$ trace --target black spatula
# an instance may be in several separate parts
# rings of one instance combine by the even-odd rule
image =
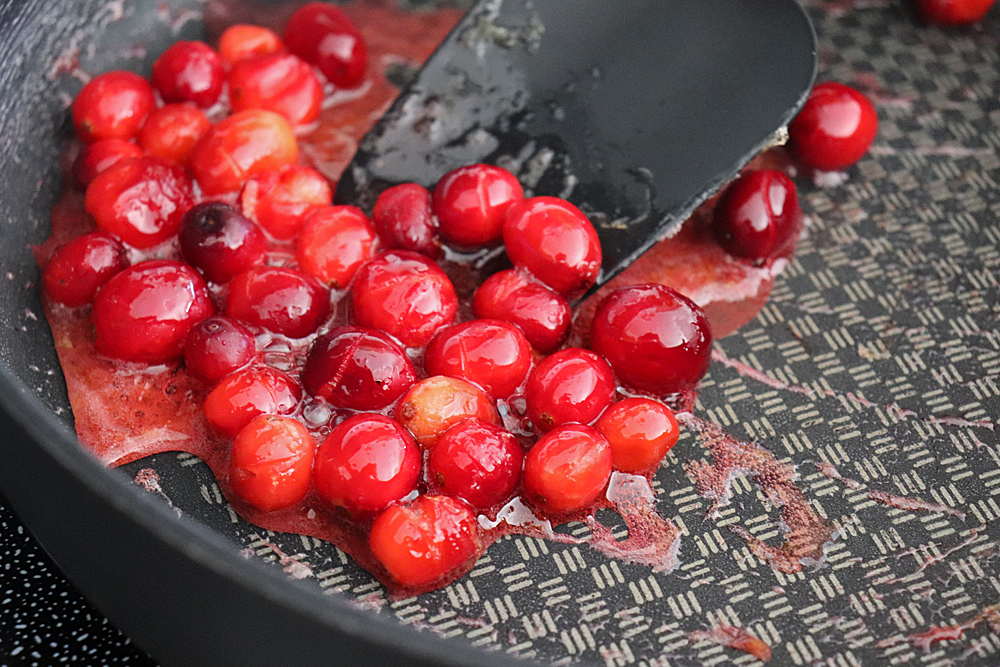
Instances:
[[[595,222],[605,253],[598,287],[671,231],[779,135],[807,98],[817,67],[815,34],[808,17],[794,0],[487,0],[478,2],[421,69],[418,76],[364,140],[338,186],[337,201],[370,208],[378,194],[388,186],[409,180],[430,187],[447,171],[474,162],[498,164],[516,173],[530,194],[562,196],[579,206]]]

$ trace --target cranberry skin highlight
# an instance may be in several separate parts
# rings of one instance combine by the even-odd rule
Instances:
[[[240,323],[224,316],[217,315],[205,319],[193,327],[188,334],[184,349],[185,366],[189,372],[206,382],[214,384],[252,361],[256,353],[256,342],[254,336]]]
[[[310,487],[315,444],[312,437],[302,424],[292,418],[261,414],[240,431],[233,444],[228,470],[228,482],[233,492],[244,502],[258,510],[268,512],[290,507],[303,500]]]
[[[801,222],[802,216],[795,185],[785,174],[775,170],[761,170],[744,174],[728,187],[720,199],[713,213],[713,229],[717,242],[731,255],[758,263],[763,262],[778,255],[789,246]]]
[[[530,375],[526,389],[527,413],[538,432],[544,432],[563,424],[572,422],[588,424],[596,420],[615,397],[615,379],[611,366],[599,354],[579,348],[568,348],[553,354],[542,361]]]
[[[431,196],[427,189],[416,183],[405,183],[387,189],[381,193],[376,201],[372,214],[372,221],[383,246],[388,249],[398,249],[414,251],[435,259],[441,255],[441,247],[437,239],[437,221],[432,212],[431,203]]]
[[[611,448],[614,469],[631,474],[645,474],[656,470],[666,453],[678,442],[679,428],[673,413],[666,405],[645,398],[630,397],[611,405],[594,426],[607,440]]]
[[[529,500],[546,512],[557,514],[565,514],[586,509],[601,495],[610,477],[612,469],[612,456],[610,447],[602,435],[591,427],[579,424],[568,424],[556,428],[541,438],[528,453],[525,459],[524,476],[524,487]]]
[[[567,338],[572,321],[572,311],[566,299],[518,269],[510,269],[493,274],[476,290],[473,300],[473,312],[477,318],[503,320],[509,322],[520,328],[531,345],[542,354],[548,354],[559,348]]]
[[[455,169],[441,178],[434,189],[432,208],[438,220],[440,236],[448,243],[459,248],[474,249],[495,244],[501,241],[505,216],[511,205],[523,199],[523,189],[515,176],[502,168],[484,164],[473,164]]]
[[[478,319],[439,330],[426,349],[425,365],[429,375],[442,375],[462,379],[479,385],[494,399],[501,399],[509,396],[524,382],[532,363],[531,347],[524,335],[515,325],[499,320]]]
[[[462,498],[476,508],[482,510],[497,506],[509,498],[520,479],[523,461],[523,452],[515,437],[502,428],[476,419],[466,419],[450,428],[442,434],[431,451],[428,461],[428,480],[447,495]]]
[[[303,338],[315,332],[327,317],[330,305],[328,292],[313,276],[294,269],[274,267],[260,267],[243,272],[231,280],[226,314],[249,324],[292,338]]]
[[[247,368],[227,376],[209,393],[205,400],[204,410],[206,419],[211,426],[222,435],[233,438],[256,417],[263,414],[290,415],[296,408],[301,398],[301,392],[296,382],[288,375],[275,369],[266,366]]]
[[[129,266],[124,246],[112,236],[102,232],[93,232],[73,239],[54,253],[43,273],[43,284],[46,296],[54,301],[70,307],[78,307],[92,303],[98,290],[112,277]]]
[[[130,139],[136,136],[150,112],[157,107],[152,86],[142,77],[132,72],[117,70],[96,76],[84,86],[74,99],[71,110],[74,127],[79,138],[86,143],[108,138]]]
[[[260,229],[233,207],[222,202],[207,202],[193,207],[183,216],[179,238],[180,246],[183,257],[209,280],[224,285],[237,275],[262,263],[266,252],[266,240]]]
[[[800,160],[808,166],[825,171],[842,170],[856,163],[865,154],[875,138],[878,128],[878,118],[874,106],[862,93],[841,83],[830,81],[816,85],[802,109],[788,127],[791,144]]]

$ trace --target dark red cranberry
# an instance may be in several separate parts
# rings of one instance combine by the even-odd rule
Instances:
[[[96,176],[109,168],[124,158],[142,158],[143,150],[137,145],[131,141],[117,138],[99,140],[84,146],[73,165],[73,175],[77,183],[85,188],[91,183]]]
[[[175,162],[179,164],[186,164],[196,144],[211,129],[211,123],[205,113],[193,105],[184,103],[166,105],[150,113],[138,136],[138,141],[146,154]]]
[[[178,41],[169,47],[153,64],[151,81],[166,103],[191,102],[203,108],[211,107],[218,101],[224,82],[224,69],[221,59],[213,49],[203,42],[197,41]]]
[[[756,262],[761,262],[778,255],[789,246],[800,224],[802,216],[795,185],[785,174],[775,170],[761,170],[744,174],[726,189],[713,213],[713,231],[718,242],[729,254]]]
[[[303,386],[308,393],[326,400],[335,406],[358,410],[378,410],[390,405],[417,381],[416,370],[402,348],[383,332],[355,327],[339,327],[317,338],[310,350],[301,375]]]
[[[475,418],[491,424],[500,424],[500,417],[490,398],[479,388],[464,380],[442,376],[433,376],[413,385],[401,399],[397,409],[397,420],[404,425],[422,447],[431,448],[441,435],[452,426],[468,418]]]
[[[262,231],[231,205],[221,202],[207,202],[193,207],[184,215],[179,236],[181,252],[186,260],[201,271],[208,280],[220,284],[226,283],[239,274],[261,264],[266,253],[266,240]]]
[[[102,232],[93,232],[73,239],[54,253],[43,273],[43,282],[45,293],[51,300],[72,307],[87,305],[92,302],[98,290],[113,276],[129,266],[125,248],[114,237]]]
[[[437,222],[431,210],[431,196],[427,189],[416,183],[405,183],[387,189],[380,194],[375,204],[372,214],[372,221],[384,248],[389,249],[398,249],[414,251],[435,259],[441,255],[441,248],[436,238]]]
[[[325,206],[314,210],[306,216],[297,244],[296,253],[300,268],[318,278],[325,284],[336,290],[347,286],[360,266],[371,258],[376,240],[375,230],[367,217],[361,209],[351,206]]]
[[[944,25],[962,25],[976,22],[984,18],[996,0],[917,0],[917,8],[920,15],[924,20],[932,23]]]
[[[566,424],[549,432],[534,445],[525,458],[523,481],[527,498],[544,511],[556,514],[564,514],[583,510],[590,506],[602,493],[610,477],[612,469],[612,455],[610,446],[601,434],[591,427],[579,424]]]
[[[516,177],[502,168],[484,164],[474,164],[451,171],[438,182],[433,195],[433,210],[438,219],[440,236],[448,243],[457,247],[472,249],[495,244],[501,240],[505,216],[511,205],[523,199],[523,190]]]
[[[362,83],[366,74],[367,50],[365,42],[360,32],[341,9],[335,5],[323,2],[311,2],[297,10],[289,20],[283,36],[284,43],[291,52],[317,67],[334,86],[341,88],[354,88]]]
[[[526,389],[526,396],[528,416],[539,431],[548,431],[557,426],[572,422],[588,424],[597,419],[615,397],[615,379],[611,366],[599,354],[579,348],[568,348],[559,351],[544,359],[530,375]]]
[[[317,208],[331,206],[333,194],[329,182],[318,172],[311,168],[299,165],[288,165],[278,169],[268,169],[254,175],[247,180],[239,195],[239,204],[245,216],[258,223],[273,237],[280,240],[290,240],[299,233],[306,217]]]
[[[293,125],[301,125],[313,122],[319,115],[323,98],[323,86],[310,65],[295,55],[287,53],[274,53],[244,59],[234,64],[229,79],[230,101],[232,108],[236,112],[248,109],[266,109],[281,114]]]
[[[97,76],[90,80],[75,97],[72,106],[72,117],[77,136],[86,143],[108,138],[131,139],[135,137],[148,115],[157,106],[152,86],[142,77],[129,71],[112,71]]]
[[[791,143],[797,155],[803,163],[814,168],[828,171],[845,169],[858,161],[867,151],[876,136],[878,127],[878,117],[873,105],[862,93],[841,83],[831,81],[816,85],[799,114],[790,124],[788,128]]]
[[[608,296],[598,306],[591,327],[591,347],[608,360],[623,383],[636,389],[660,395],[689,391],[694,388],[707,371],[709,365],[712,339],[707,319],[701,308],[675,290],[658,283],[621,288]]]
[[[611,448],[614,469],[632,474],[645,474],[655,470],[665,455],[677,442],[679,435],[679,428],[673,413],[666,405],[646,398],[630,397],[616,403],[606,410],[594,426],[607,440]]]
[[[509,498],[520,479],[523,459],[522,449],[513,435],[499,427],[476,419],[467,419],[446,430],[433,447],[428,462],[428,478],[442,493],[462,498],[478,509],[487,509],[498,505]]]
[[[311,334],[322,324],[329,312],[329,292],[313,276],[294,269],[275,267],[257,267],[235,276],[230,283],[226,314],[255,326],[292,338],[302,338]]]
[[[184,349],[185,368],[197,377],[211,384],[216,383],[253,360],[256,352],[256,344],[254,336],[240,323],[230,318],[219,315],[203,320],[192,328],[187,337]]]
[[[224,378],[206,397],[204,407],[205,417],[209,424],[222,435],[233,438],[248,424],[259,415],[269,414],[280,415],[293,413],[300,402],[301,394],[299,386],[289,375],[267,366],[246,368]]]
[[[244,502],[258,510],[268,512],[289,507],[303,500],[311,485],[315,442],[304,426],[293,418],[271,415],[259,415],[239,432],[231,450],[227,477],[230,488]]]
[[[463,379],[477,384],[495,399],[505,398],[512,394],[523,382],[531,366],[532,358],[531,347],[524,335],[515,325],[499,320],[478,319],[440,330],[427,347],[425,365],[429,375],[442,375]]]
[[[503,320],[517,325],[534,348],[543,354],[548,354],[559,348],[567,338],[572,320],[572,311],[566,299],[530,277],[520,270],[512,269],[496,273],[488,278],[474,294],[473,311],[477,318]]]

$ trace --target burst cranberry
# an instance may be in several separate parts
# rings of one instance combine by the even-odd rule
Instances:
[[[343,508],[356,518],[363,519],[378,513],[394,502],[401,500],[415,489],[420,475],[421,461],[420,451],[409,434],[396,422],[384,416],[375,414],[358,414],[347,419],[335,427],[318,450],[315,461],[314,478],[316,489],[321,499],[329,505]]]
[[[460,497],[478,509],[487,509],[498,505],[508,499],[520,479],[523,459],[522,449],[513,435],[501,428],[475,419],[466,419],[448,429],[438,440],[431,452],[428,462],[428,478],[439,490],[447,495]]]
[[[513,263],[526,269],[541,281],[567,298],[573,298],[582,294],[594,284],[600,271],[602,256],[600,241],[592,224],[581,211],[568,202],[552,197],[534,197],[513,204],[508,211],[503,228],[503,238],[507,253]]]
[[[491,424],[500,424],[500,418],[490,398],[479,388],[461,379],[438,376],[433,376],[413,385],[402,398],[397,409],[397,418],[424,448],[430,448],[448,428],[468,418],[475,418]]]
[[[298,405],[301,393],[297,383],[285,373],[269,367],[244,369],[226,377],[205,398],[204,409],[206,420],[219,433],[230,438],[234,437],[255,418],[263,414],[282,415],[292,413]]]
[[[294,269],[274,267],[257,267],[240,274],[231,280],[226,314],[258,327],[292,338],[302,338],[311,334],[322,324],[329,311],[329,293],[314,277]]]
[[[130,139],[135,137],[146,118],[156,105],[153,89],[145,79],[134,73],[126,71],[112,71],[97,76],[86,84],[77,95],[72,104],[72,118],[77,135],[85,142],[111,138]]]
[[[203,111],[190,104],[169,104],[155,110],[150,114],[139,133],[138,140],[146,154],[183,164],[187,162],[195,146],[211,127],[211,123]]]
[[[429,587],[471,563],[479,552],[480,544],[474,513],[462,501],[445,496],[420,496],[408,505],[388,507],[373,523],[369,537],[370,548],[373,555],[396,582],[406,587],[417,588]]]
[[[678,425],[672,411],[666,405],[644,398],[631,397],[614,404],[600,418],[594,427],[607,439],[611,449],[614,468],[622,472],[633,474],[644,474],[655,470],[665,455],[677,442],[679,435]]]
[[[192,185],[183,169],[176,164],[157,158],[146,157],[139,159],[125,159],[108,168],[93,180],[86,191],[85,208],[94,218],[98,226],[136,248],[149,248],[164,242],[177,232],[184,214],[193,204]]]
[[[405,183],[387,189],[381,193],[376,201],[372,214],[372,220],[384,247],[388,249],[399,249],[417,252],[436,259],[441,253],[441,248],[436,238],[437,222],[431,210],[431,196],[427,189],[416,183]]]
[[[378,331],[353,327],[339,327],[317,338],[308,355],[301,376],[303,386],[309,394],[325,399],[335,406],[358,410],[378,410],[390,405],[417,381],[416,370],[402,348],[388,336]]]
[[[591,327],[591,347],[608,360],[622,382],[636,389],[661,395],[692,390],[708,369],[712,339],[707,320],[701,308],[675,290],[657,283],[621,288],[608,296],[598,306]]]
[[[94,301],[92,319],[96,334],[96,346],[99,351],[108,356],[151,364],[164,363],[181,357],[185,340],[190,329],[197,323],[213,314],[214,307],[206,285],[200,275],[188,265],[171,260],[154,260],[137,264],[114,275],[97,294]]]
[[[876,136],[878,127],[878,117],[873,105],[862,93],[838,82],[825,82],[815,86],[803,108],[788,128],[791,143],[799,158],[808,166],[828,171],[845,169],[858,161],[867,151]]]
[[[523,190],[516,177],[502,168],[484,164],[476,164],[459,168],[448,173],[438,182],[433,195],[433,210],[438,219],[440,236],[447,242],[461,248],[477,248],[497,243],[501,240],[505,216],[511,205],[523,199]]]
[[[292,418],[261,414],[253,420],[238,433],[231,450],[228,472],[228,482],[232,490],[241,500],[258,510],[267,512],[289,507],[303,500],[310,487],[315,446],[314,440],[302,424]]]
[[[319,278],[322,282],[335,289],[346,287],[360,266],[371,258],[376,237],[373,226],[361,209],[350,206],[329,206],[315,210],[306,217],[297,245],[297,257],[300,267],[305,271]]]
[[[543,354],[548,354],[559,348],[567,338],[572,320],[572,311],[566,299],[516,269],[500,271],[487,279],[474,294],[473,311],[477,318],[503,320],[517,325],[534,348]]]
[[[526,390],[528,416],[539,431],[548,431],[557,426],[572,422],[588,424],[596,420],[612,401],[615,393],[615,379],[611,366],[602,357],[588,350],[577,348],[568,348],[553,354],[542,361],[529,377]]]
[[[70,307],[82,306],[92,302],[98,290],[113,276],[129,266],[125,248],[113,236],[100,232],[93,232],[73,239],[54,253],[43,273],[43,283],[46,295],[52,300]]]
[[[612,455],[610,446],[601,434],[591,427],[579,424],[567,424],[554,429],[541,438],[527,454],[524,466],[524,486],[528,499],[546,512],[562,514],[584,510],[598,498],[605,487],[612,471]]]
[[[273,237],[280,240],[288,240],[298,234],[307,215],[316,208],[331,205],[332,193],[329,183],[321,174],[310,168],[297,165],[291,165],[277,170],[266,170],[251,177],[244,186],[240,194],[240,206],[247,217],[257,222]]]
[[[761,170],[744,174],[727,188],[714,211],[713,230],[718,243],[731,255],[757,262],[762,262],[779,254],[786,249],[795,236],[802,217],[795,185],[785,174],[775,170]]]
[[[498,320],[477,319],[440,330],[428,345],[425,364],[428,374],[455,377],[476,383],[495,399],[505,398],[512,394],[523,382],[531,365],[532,357],[530,345],[522,332],[514,325]]]
[[[84,146],[73,165],[73,175],[77,183],[85,188],[91,183],[96,176],[125,158],[140,158],[144,155],[142,149],[132,141],[116,138],[98,140]]]
[[[318,118],[323,97],[323,87],[310,65],[295,55],[286,53],[275,53],[243,59],[234,65],[229,80],[230,102],[234,111],[253,109],[265,109],[281,114],[293,125],[301,125],[310,123]]]
[[[218,101],[224,82],[224,68],[221,60],[216,52],[204,42],[196,41],[178,41],[169,47],[153,64],[151,78],[153,85],[166,103],[192,102],[203,108],[211,107]]]
[[[251,362],[255,356],[256,348],[254,336],[240,323],[224,316],[214,316],[201,321],[190,330],[185,343],[184,352],[185,366],[189,372],[210,384],[214,384]]]
[[[333,4],[312,1],[295,12],[290,19],[284,33],[284,42],[290,51],[306,61],[315,65],[334,86],[341,88],[354,88],[361,84],[365,76],[367,57],[366,45],[361,34],[342,10]]]
[[[996,0],[917,0],[918,11],[923,19],[929,22],[944,25],[959,25],[977,22],[982,19],[994,4]]]
[[[190,209],[184,216],[179,234],[180,248],[185,260],[200,270],[207,279],[218,284],[224,284],[239,274],[262,263],[266,250],[266,240],[260,229],[231,206],[222,202],[206,202]]]
[[[396,337],[407,347],[419,347],[425,345],[439,328],[452,322],[457,311],[457,297],[451,281],[441,268],[422,255],[407,251],[389,251],[378,256],[359,269],[351,289],[353,321],[359,325],[382,330]]]
[[[298,145],[293,131],[283,116],[266,110],[254,109],[233,114],[212,127],[195,147],[191,155],[191,168],[204,193],[208,196],[238,191],[249,177],[270,169],[277,169],[298,162]]]
[[[225,65],[231,66],[245,58],[281,52],[284,48],[280,36],[270,29],[260,26],[245,24],[235,24],[226,29],[219,38],[219,54]]]

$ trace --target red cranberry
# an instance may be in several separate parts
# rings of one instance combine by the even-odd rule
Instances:
[[[243,59],[233,65],[229,80],[230,102],[234,111],[250,109],[266,109],[281,114],[293,125],[311,124],[319,116],[323,95],[323,87],[310,65],[295,55],[286,53],[274,53]]]
[[[282,52],[284,47],[279,35],[265,27],[247,24],[235,24],[224,30],[219,40],[219,54],[225,64],[230,67],[244,58]]]
[[[791,143],[802,162],[817,169],[829,171],[845,169],[858,161],[867,151],[876,136],[878,127],[878,117],[873,105],[862,93],[838,82],[825,82],[815,86],[803,108],[788,128]]]
[[[295,381],[285,373],[269,367],[252,367],[237,372],[224,378],[206,397],[204,405],[205,417],[209,424],[222,435],[233,438],[248,424],[259,415],[269,414],[276,415],[291,414],[297,407],[302,394]]]
[[[514,325],[498,320],[477,319],[440,330],[427,347],[425,365],[429,375],[442,375],[463,379],[478,384],[494,399],[507,398],[522,384],[531,366],[532,358],[530,345],[522,332]]]
[[[795,185],[785,174],[775,170],[761,170],[744,174],[726,189],[714,211],[713,228],[717,241],[729,254],[760,263],[778,255],[787,248],[796,233],[802,218]]]
[[[374,227],[360,208],[349,206],[326,206],[315,210],[306,217],[297,245],[297,257],[300,267],[334,289],[346,287],[362,264],[371,258],[376,238]]]
[[[214,306],[202,277],[188,265],[171,260],[154,260],[137,264],[114,275],[97,294],[93,304],[92,319],[96,334],[96,347],[103,354],[120,359],[156,364],[170,361],[182,357],[184,343],[190,329],[197,323],[213,314]]]
[[[707,320],[701,308],[675,290],[658,283],[621,288],[608,296],[598,306],[591,327],[591,347],[608,360],[622,382],[636,389],[661,395],[692,390],[708,369],[712,339]]]
[[[567,298],[580,296],[595,283],[601,267],[602,255],[600,241],[592,224],[582,212],[570,203],[553,197],[534,197],[513,204],[508,211],[503,227],[503,238],[507,253],[513,263],[526,269],[544,283]]]
[[[125,158],[137,159],[143,156],[143,150],[134,143],[128,140],[116,138],[98,140],[84,146],[73,165],[73,175],[77,183],[85,188],[91,183],[96,176]]]
[[[289,20],[284,35],[284,42],[290,51],[308,62],[317,66],[327,79],[337,88],[353,88],[359,86],[365,78],[367,58],[366,44],[361,34],[343,11],[335,5],[323,2],[311,2],[297,10]]]
[[[418,252],[434,259],[440,256],[441,248],[436,238],[437,222],[431,210],[431,196],[427,189],[416,183],[405,183],[387,189],[380,194],[373,209],[372,220],[384,247],[388,249],[400,249]]]
[[[185,164],[198,141],[210,130],[211,124],[205,113],[193,105],[179,103],[166,105],[152,112],[140,131],[138,140],[146,154],[175,162],[179,164]]]
[[[452,322],[457,311],[457,297],[451,281],[441,268],[422,255],[407,251],[390,251],[377,256],[359,269],[351,289],[353,319],[358,325],[382,330],[396,337],[407,347],[420,347],[426,344],[439,328]]]
[[[303,500],[310,487],[315,446],[314,440],[302,424],[292,418],[261,414],[239,432],[232,447],[228,470],[228,482],[231,489],[241,500],[257,510],[268,512],[289,507]]]
[[[148,115],[156,106],[153,89],[147,81],[137,74],[126,71],[112,71],[97,76],[87,83],[78,94],[72,103],[72,119],[77,134],[85,143],[110,138],[129,139],[135,137]]]
[[[645,474],[656,470],[666,453],[677,443],[679,435],[678,425],[672,411],[666,406],[651,399],[631,397],[614,404],[600,418],[594,427],[607,439],[611,449],[614,468],[622,472],[633,474]]]
[[[266,240],[260,229],[231,206],[222,202],[207,202],[193,207],[184,215],[179,236],[181,251],[186,261],[201,271],[208,280],[220,284],[228,283],[233,277],[262,263],[266,252]]]
[[[255,326],[292,338],[302,338],[311,334],[322,324],[329,312],[329,293],[313,276],[294,269],[274,267],[257,267],[244,272],[233,278],[230,285],[226,314]]]
[[[528,416],[539,431],[548,431],[557,426],[572,422],[588,424],[597,419],[615,397],[615,380],[611,365],[596,353],[579,348],[568,348],[553,354],[542,361],[529,377],[526,389],[526,397]]]
[[[566,424],[551,431],[541,438],[526,455],[524,469],[524,487],[528,499],[544,511],[556,514],[563,514],[580,511],[590,506],[601,494],[609,480],[612,469],[612,456],[610,447],[602,435],[591,427],[579,424]]]
[[[429,449],[448,428],[468,418],[476,418],[484,422],[500,425],[500,418],[490,398],[479,388],[461,379],[438,376],[433,376],[413,385],[401,399],[397,409],[397,420],[407,428],[421,446]]]
[[[290,165],[280,169],[262,171],[248,179],[240,194],[239,201],[244,215],[257,222],[273,237],[280,240],[291,240],[299,233],[306,216],[316,208],[330,206],[332,201],[332,191],[327,180],[314,169],[298,165]]]
[[[465,419],[444,432],[432,449],[428,462],[428,478],[442,493],[464,499],[477,509],[488,509],[498,505],[510,497],[520,479],[523,459],[522,449],[513,435],[501,428],[475,419]]]
[[[917,0],[918,12],[923,19],[931,23],[946,25],[959,25],[973,23],[982,19],[994,4],[996,0]]]
[[[343,508],[357,519],[365,519],[381,511],[391,504],[402,499],[415,490],[421,470],[421,454],[411,436],[396,422],[384,416],[375,414],[357,414],[336,426],[317,451],[314,470],[315,487],[321,499],[331,506]]]
[[[480,543],[475,515],[462,501],[446,496],[420,496],[408,505],[388,507],[373,523],[369,536],[369,545],[373,555],[397,583],[409,588],[428,588],[445,579],[471,563],[479,552]]]
[[[203,108],[211,107],[218,101],[224,82],[224,70],[222,62],[217,53],[203,41],[178,41],[166,49],[163,54],[153,63],[151,81],[166,103],[192,102]]]
[[[113,237],[102,232],[93,232],[73,239],[54,253],[43,273],[43,282],[45,293],[51,300],[72,307],[87,305],[93,301],[96,293],[110,278],[129,266],[125,248]]]
[[[310,350],[301,375],[303,387],[310,394],[324,399],[337,407],[359,410],[378,410],[390,405],[417,381],[416,370],[402,348],[389,337],[378,331],[353,327],[339,327],[317,338]]]
[[[543,354],[548,354],[559,348],[567,338],[572,320],[572,311],[565,298],[516,269],[497,272],[485,281],[474,294],[473,311],[477,318],[503,320],[517,325],[534,348]]]
[[[451,171],[438,182],[433,194],[433,210],[438,219],[440,236],[447,242],[457,247],[473,249],[498,243],[501,239],[505,216],[511,205],[523,199],[523,190],[516,177],[502,168],[484,164],[474,164]]]
[[[187,337],[184,349],[184,356],[186,369],[197,377],[213,385],[252,361],[256,352],[256,344],[254,336],[240,323],[224,316],[212,316],[193,326]]]

